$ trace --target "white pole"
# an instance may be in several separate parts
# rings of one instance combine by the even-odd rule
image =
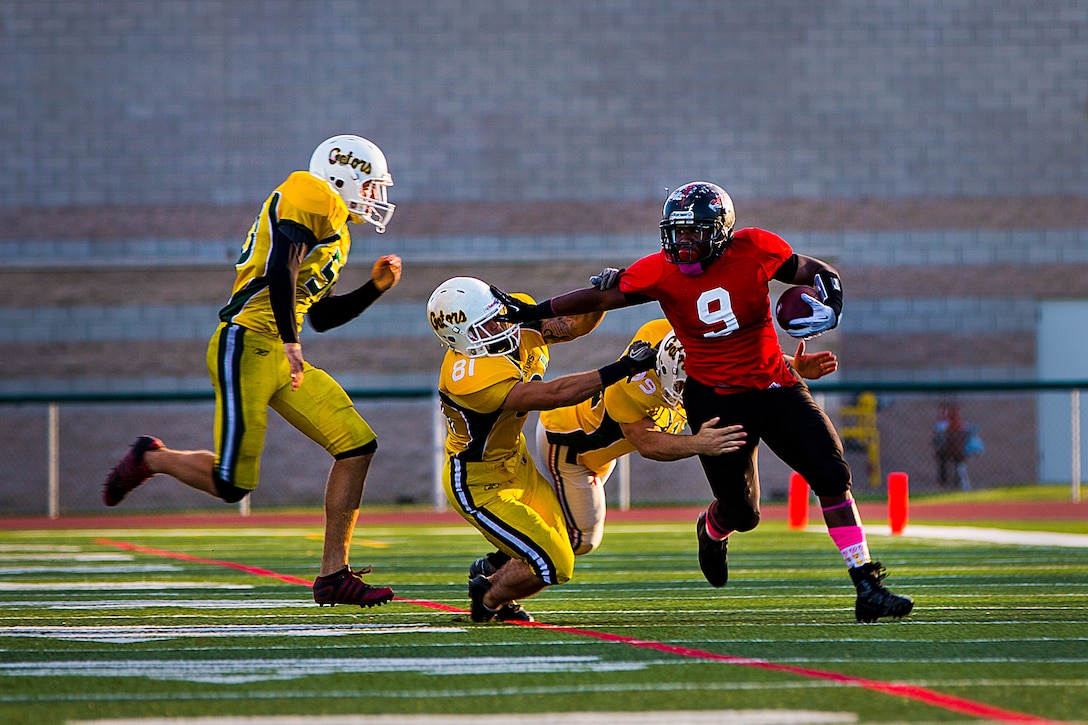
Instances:
[[[1081,471],[1081,448],[1079,389],[1072,389],[1071,394],[1071,425],[1072,433],[1071,474],[1071,498],[1074,503],[1078,503],[1080,499]]]
[[[59,464],[59,406],[55,401],[48,404],[47,428],[48,426],[48,518],[53,519],[59,518],[60,499]]]
[[[440,399],[437,394],[432,398],[433,414],[432,436],[433,456],[433,483],[432,498],[434,510],[438,512],[445,512],[447,504],[443,489],[442,480],[443,470],[446,464],[445,448],[446,422],[442,409]]]
[[[630,502],[631,498],[630,491],[630,465],[629,454],[625,454],[619,458],[618,462],[619,476],[619,510],[627,512],[630,508]]]

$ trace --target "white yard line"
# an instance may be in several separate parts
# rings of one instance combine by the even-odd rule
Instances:
[[[1026,531],[965,526],[938,526],[908,524],[900,536],[907,538],[942,539],[1016,545],[1047,546],[1078,548],[1088,548],[1088,535],[1033,531]],[[889,526],[866,527],[869,533],[892,536]],[[809,527],[813,531],[825,531],[824,527]]]
[[[790,710],[721,710],[716,711],[620,712],[573,712],[530,714],[476,715],[359,715],[335,716],[231,717],[122,719],[80,721],[68,721],[82,725],[253,725],[257,723],[272,725],[616,725],[659,725],[664,722],[679,725],[719,725],[724,722],[733,725],[804,725],[857,723],[855,713]]]

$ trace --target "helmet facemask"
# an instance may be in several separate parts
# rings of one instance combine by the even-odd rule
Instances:
[[[666,259],[670,263],[680,265],[689,265],[712,261],[722,253],[731,238],[731,233],[727,234],[720,220],[712,222],[690,222],[669,220],[661,223],[662,244]]]
[[[395,210],[395,205],[387,201],[387,188],[394,184],[387,174],[385,179],[367,179],[358,184],[356,195],[350,199],[342,193],[352,222],[356,224],[363,224],[368,223],[374,225],[378,233],[384,233],[387,225]]]
[[[732,239],[735,214],[731,199],[719,186],[705,182],[692,182],[681,187],[671,193],[665,203],[660,224],[662,247],[667,262],[678,265],[683,273],[691,275],[700,274],[711,262],[722,254]]]
[[[451,279],[439,286],[432,294],[428,304],[428,316],[433,331],[443,345],[470,358],[503,356],[516,351],[520,345],[520,326],[514,323],[502,322],[495,319],[506,307],[492,294],[488,285],[477,279],[465,277]]]
[[[367,139],[352,135],[342,135],[328,139],[318,146],[311,157],[309,169],[311,174],[326,181],[343,200],[353,223],[374,225],[378,233],[383,233],[395,210],[395,205],[387,201],[387,188],[393,185],[385,157],[379,148]]]
[[[684,387],[686,382],[686,374],[685,363],[686,355],[683,347],[671,330],[659,345],[655,371],[660,381],[661,393],[667,405],[676,407],[682,404]]]

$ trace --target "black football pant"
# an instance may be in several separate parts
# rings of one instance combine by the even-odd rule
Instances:
[[[850,468],[845,460],[841,441],[830,420],[814,401],[808,387],[802,383],[789,387],[721,394],[689,377],[684,388],[684,403],[692,430],[697,431],[709,419],[720,417],[719,426],[742,425],[747,434],[745,444],[739,451],[718,456],[700,456],[701,463],[711,489],[718,501],[715,518],[719,524],[738,531],[749,531],[758,524],[760,494],[757,461],[759,442],[763,441],[787,465],[802,476],[818,496],[831,496],[845,493],[851,486]]]

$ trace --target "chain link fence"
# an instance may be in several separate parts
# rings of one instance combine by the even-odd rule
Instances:
[[[813,391],[840,431],[854,475],[854,493],[860,498],[885,496],[888,473],[907,472],[912,494],[1042,483],[1068,483],[1073,496],[1079,498],[1080,454],[1079,392],[1088,382],[1065,383],[857,384],[813,387]],[[59,516],[107,512],[100,500],[101,482],[137,434],[153,434],[175,449],[211,449],[214,404],[209,394],[128,395],[0,396],[0,516]],[[445,506],[436,486],[442,431],[433,390],[387,392],[350,390],[359,410],[379,434],[379,448],[368,479],[364,504]],[[320,507],[330,460],[324,451],[274,415],[270,416],[260,484],[246,504],[252,508]],[[628,481],[619,469],[609,484],[609,500],[655,505],[705,502],[709,493],[697,460],[654,462],[630,456]],[[116,511],[127,513],[223,508],[223,503],[160,475],[129,496]],[[790,471],[764,447],[759,455],[763,500],[785,500]]]

